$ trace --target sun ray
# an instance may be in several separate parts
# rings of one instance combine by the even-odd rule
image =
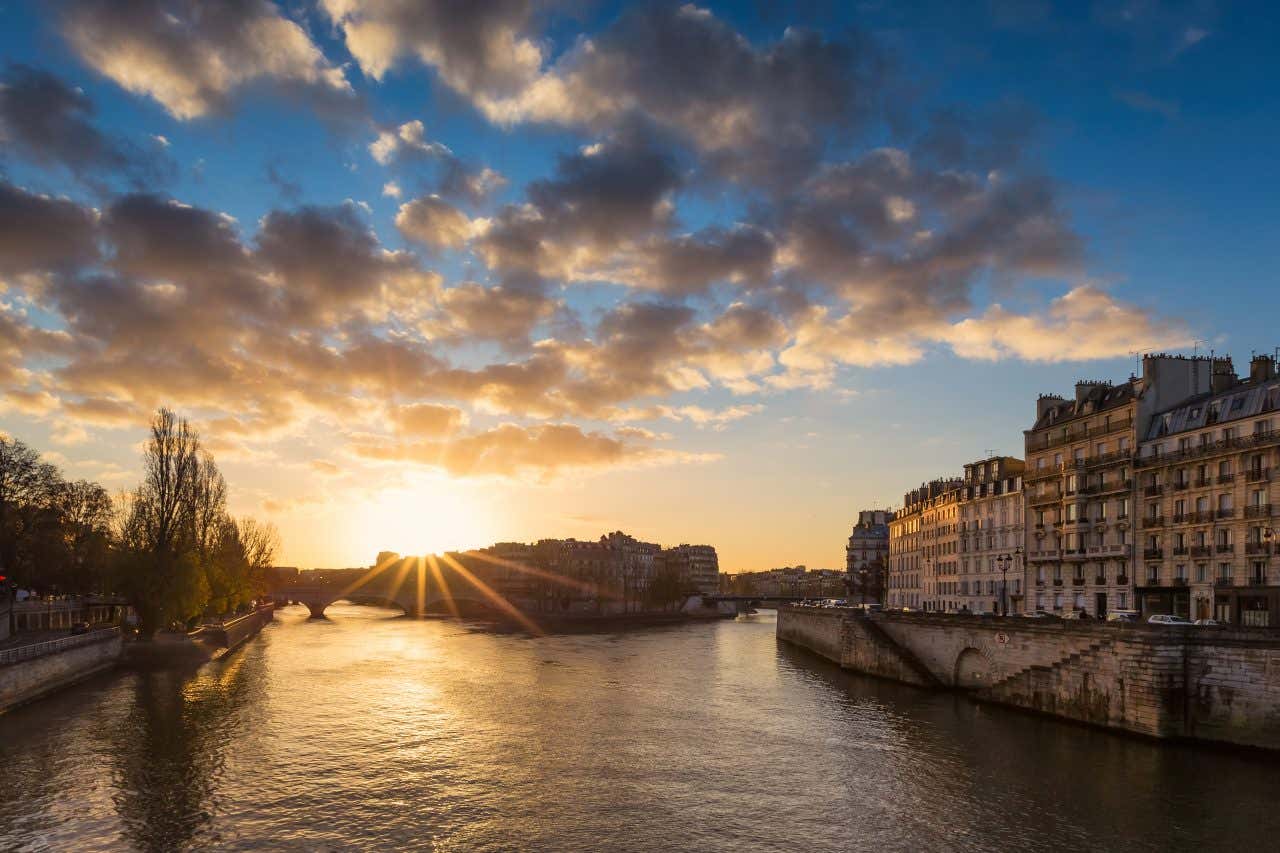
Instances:
[[[416,607],[415,616],[421,618],[424,612],[426,591],[425,586],[426,579],[425,572],[424,557],[418,556],[416,563],[417,586]]]
[[[449,586],[439,566],[436,556],[433,554],[428,554],[426,558],[433,576],[440,587],[442,596],[449,611],[454,618],[460,618],[460,612],[454,600]]]
[[[545,632],[536,623],[503,596],[495,591],[449,554],[445,553],[439,557],[471,584],[487,599],[506,614],[510,616],[532,633],[542,636]]]
[[[489,563],[511,569],[561,585],[587,593],[591,591],[590,585],[586,583],[561,574],[540,569],[473,550],[464,552],[467,556],[476,558]]]

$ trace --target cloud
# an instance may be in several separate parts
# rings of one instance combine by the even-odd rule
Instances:
[[[508,423],[445,442],[432,441],[401,443],[367,440],[353,444],[350,450],[359,458],[391,462],[408,462],[442,469],[454,476],[534,477],[545,479],[568,472],[584,472],[596,469],[709,462],[718,457],[712,454],[695,454],[657,448],[634,442],[634,434],[616,437],[597,432],[586,432],[574,424],[554,423],[526,427]]]
[[[0,141],[26,158],[43,166],[60,165],[81,181],[96,187],[107,178],[122,179],[136,187],[161,182],[172,174],[172,163],[160,152],[147,152],[124,140],[111,137],[99,130],[92,122],[93,104],[83,91],[69,86],[57,77],[42,70],[18,64],[9,66],[0,79]]]
[[[32,193],[0,179],[0,275],[19,275],[24,273],[75,269],[95,261],[99,252],[96,240],[98,214],[69,200]]]
[[[369,146],[370,155],[380,164],[385,165],[393,162],[407,159],[452,157],[452,152],[443,144],[426,139],[424,124],[419,120],[411,120],[394,129],[382,130]]]
[[[417,438],[438,438],[450,435],[466,423],[466,414],[456,407],[427,403],[417,403],[395,407],[391,413],[391,420],[402,433]]]
[[[1143,92],[1132,90],[1121,90],[1114,93],[1116,99],[1135,110],[1142,112],[1158,114],[1169,120],[1176,119],[1180,113],[1180,104],[1176,101],[1159,99]]]
[[[484,223],[473,223],[462,211],[435,195],[419,197],[400,206],[395,221],[396,226],[405,237],[433,249],[459,249],[481,230]]]
[[[957,322],[942,336],[962,358],[990,360],[1013,357],[1033,361],[1061,362],[1120,357],[1136,350],[1177,348],[1191,344],[1193,335],[1177,324],[1157,319],[1137,306],[1120,302],[1095,286],[1081,285],[1052,301],[1044,317],[1011,314],[998,304],[990,306],[982,315]]]
[[[240,0],[210,4],[189,0],[136,0],[127,4],[110,0],[72,0],[63,5],[61,29],[71,47],[85,63],[130,92],[152,97],[176,118],[188,120],[226,109],[234,95],[251,84],[265,84],[311,98],[317,105],[339,110],[350,108],[355,99],[341,68],[332,65],[298,24],[282,16],[276,5],[265,0]]]

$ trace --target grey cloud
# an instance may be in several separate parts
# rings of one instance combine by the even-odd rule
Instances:
[[[99,187],[106,178],[121,178],[135,186],[159,183],[172,175],[173,165],[161,151],[146,151],[124,140],[110,137],[99,130],[92,122],[94,107],[88,96],[48,72],[25,65],[9,65],[0,81],[0,140],[28,159],[44,166],[60,165],[86,184]]]
[[[94,212],[66,199],[58,199],[32,193],[0,179],[0,274],[13,275],[29,272],[73,269],[94,261],[98,256],[96,237],[97,217]]]

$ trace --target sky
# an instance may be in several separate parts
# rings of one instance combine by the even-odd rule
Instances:
[[[283,564],[315,568],[369,564],[379,549],[415,553],[624,530],[652,542],[715,544],[725,572],[795,564],[837,568],[858,510],[897,506],[906,490],[992,453],[1019,455],[1038,393],[1066,393],[1077,378],[1127,379],[1137,351],[1213,349],[1237,358],[1276,346],[1280,285],[1278,12],[1267,3],[1066,2],[700,4],[422,0],[0,2],[0,431],[30,443],[71,475],[123,490],[136,484],[147,420],[162,405],[191,419],[229,479],[232,510],[277,524]]]

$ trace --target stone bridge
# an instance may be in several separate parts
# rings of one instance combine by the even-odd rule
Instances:
[[[1151,626],[1135,624],[889,613],[864,614],[844,609],[785,607],[779,611],[778,638],[809,649],[848,669],[926,687],[965,690],[977,700],[1000,703],[1148,736],[1215,740],[1280,750],[1280,630]]]
[[[406,615],[418,617],[439,614],[491,613],[494,609],[490,602],[480,596],[466,593],[455,593],[446,598],[433,584],[420,592],[415,584],[409,582],[395,592],[363,589],[347,590],[339,586],[292,586],[281,588],[273,594],[278,603],[299,603],[308,607],[311,618],[324,619],[326,609],[335,602],[340,601],[399,609]]]

